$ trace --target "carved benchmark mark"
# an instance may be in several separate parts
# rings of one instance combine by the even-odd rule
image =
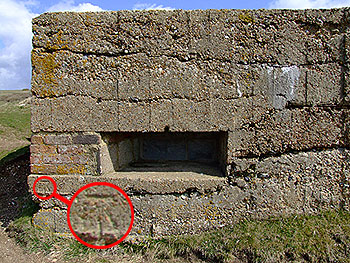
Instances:
[[[106,186],[95,186],[80,193],[74,201],[70,213],[71,223],[75,233],[84,241],[90,244],[101,246],[112,244],[121,238],[126,232],[130,224],[130,217],[131,215],[129,205],[123,196],[118,192],[116,190]]]

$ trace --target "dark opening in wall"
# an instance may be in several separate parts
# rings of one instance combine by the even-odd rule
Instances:
[[[121,171],[159,171],[163,172],[172,171],[194,171],[199,172],[208,168],[215,169],[214,175],[224,175],[226,170],[227,140],[227,134],[224,132],[169,132],[147,133],[130,133],[125,132],[121,133],[102,133],[103,143],[101,153],[101,173],[107,173]]]

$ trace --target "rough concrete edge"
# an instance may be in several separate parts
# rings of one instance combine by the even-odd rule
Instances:
[[[87,184],[95,182],[108,182],[118,186],[127,193],[133,195],[156,194],[179,194],[196,191],[200,193],[205,193],[217,191],[224,187],[227,183],[227,178],[225,177],[208,176],[200,175],[192,177],[183,176],[183,179],[176,177],[172,178],[171,173],[167,176],[160,177],[156,179],[152,177],[142,177],[131,176],[127,173],[113,173],[106,176],[91,176],[69,175],[49,175],[49,177],[53,178],[57,185],[57,193],[66,196],[71,196],[79,189]],[[46,181],[46,182],[36,186],[36,190],[38,194],[43,196],[51,194],[45,189],[50,183]],[[44,175],[31,174],[28,178],[28,184],[31,192],[33,192],[33,188],[34,181]]]

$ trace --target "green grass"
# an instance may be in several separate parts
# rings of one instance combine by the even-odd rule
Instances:
[[[125,245],[125,247],[133,251],[139,251],[144,253],[150,249],[156,249],[159,258],[171,258],[175,256],[194,254],[211,262],[223,262],[228,261],[233,258],[241,257],[245,258],[250,257],[253,262],[289,261],[299,261],[304,260],[310,262],[350,262],[350,212],[340,211],[330,211],[324,212],[318,215],[298,215],[290,217],[278,218],[266,220],[245,220],[233,226],[195,236],[190,236],[172,237],[167,239],[157,240],[149,239],[143,243],[131,246]]]
[[[1,159],[10,153],[21,148],[22,147],[29,144],[28,138],[29,138],[31,134],[30,125],[30,105],[21,105],[21,102],[30,96],[30,92],[26,91],[0,91],[0,155],[0,159]]]
[[[230,227],[226,227],[219,230],[207,232],[199,235],[169,237],[158,240],[150,238],[138,243],[124,243],[119,246],[117,255],[114,249],[114,257],[122,257],[136,255],[141,255],[141,260],[136,262],[142,262],[148,258],[152,258],[151,262],[177,261],[184,262],[189,258],[211,262],[231,262],[234,258],[248,262],[350,262],[350,213],[342,210],[324,212],[318,215],[302,215],[264,220],[244,220]],[[18,242],[31,251],[48,253],[54,249],[60,250],[65,260],[76,260],[82,255],[99,258],[100,262],[111,262],[110,249],[103,252],[85,247],[75,240],[60,237],[35,228],[31,226],[30,220],[28,216],[18,219],[10,226],[18,233],[14,236]]]
[[[11,128],[25,134],[29,131],[30,131],[30,107],[28,106],[19,106],[18,104],[10,103],[4,103],[1,105],[0,103],[0,124],[2,127],[0,130],[1,133],[5,133],[7,128]]]

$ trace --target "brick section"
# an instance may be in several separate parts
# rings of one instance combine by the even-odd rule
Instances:
[[[88,163],[92,160],[90,160],[88,155],[73,155],[71,158],[72,162],[75,164],[90,164]]]
[[[61,154],[79,154],[84,152],[83,146],[81,145],[58,145],[58,153]]]
[[[31,139],[31,143],[34,144],[43,144],[44,142],[43,137],[40,135],[32,135]]]
[[[84,165],[66,164],[43,164],[39,165],[35,164],[31,166],[31,173],[36,174],[68,174],[66,175],[73,174],[77,174],[84,175],[88,174],[88,166]]]
[[[36,134],[32,136],[31,155],[30,161],[31,163],[31,172],[41,174],[75,174],[96,175],[98,172],[98,165],[96,156],[98,155],[98,147],[95,146],[100,143],[100,136],[97,134],[82,134],[77,133],[73,134]]]
[[[97,135],[77,135],[72,138],[73,142],[73,144],[99,144],[100,142],[100,137]]]
[[[33,154],[37,153],[44,154],[52,154],[57,153],[57,146],[49,145],[31,145],[30,148],[30,152]]]
[[[42,159],[42,155],[35,154],[31,154],[30,159],[30,163],[33,164],[41,164],[43,163]]]
[[[72,138],[71,136],[63,135],[48,135],[44,137],[44,140],[45,144],[56,144],[65,145],[72,144]]]
[[[42,157],[43,163],[48,164],[68,164],[73,163],[72,159],[70,155],[57,154],[54,154],[50,155],[45,155]]]

